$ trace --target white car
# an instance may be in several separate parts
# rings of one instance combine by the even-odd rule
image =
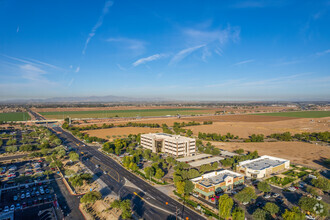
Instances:
[[[316,198],[318,201],[322,200],[322,197],[321,196],[317,196]]]
[[[276,198],[280,196],[278,193],[275,193],[271,196],[275,198]]]
[[[244,202],[241,204],[246,205],[250,204],[248,203],[250,202]]]
[[[8,212],[9,211],[9,207],[7,205],[6,207],[5,205],[4,212]]]
[[[10,207],[10,211],[14,211],[15,209],[15,205],[11,205]]]
[[[296,191],[296,188],[292,187],[289,187],[288,190],[292,192]]]
[[[30,197],[30,193],[28,191],[26,194],[26,198],[29,198]]]
[[[305,215],[306,219],[315,220],[315,218],[314,217],[310,215],[306,215],[306,217]]]
[[[21,195],[21,199],[24,199],[25,198],[25,194],[24,193]]]
[[[267,199],[271,197],[270,194],[264,194],[264,198]]]

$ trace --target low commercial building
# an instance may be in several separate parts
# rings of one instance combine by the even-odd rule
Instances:
[[[162,133],[150,133],[148,134],[142,134],[141,137],[141,146],[147,149],[150,149],[152,152],[157,153],[161,152],[177,157],[181,157],[192,156],[196,154],[196,143],[195,139],[181,136],[179,135],[174,135]]]
[[[207,200],[212,197],[219,193],[225,192],[232,189],[236,186],[238,186],[244,184],[244,175],[234,172],[227,170],[220,170],[212,172],[203,175],[199,177],[192,179],[191,180],[195,187],[194,190],[195,194],[196,193],[201,197]]]
[[[288,160],[270,156],[265,155],[255,159],[240,162],[237,166],[236,171],[245,175],[248,177],[255,178],[263,178],[271,175],[271,174],[279,172],[290,168],[290,161]]]

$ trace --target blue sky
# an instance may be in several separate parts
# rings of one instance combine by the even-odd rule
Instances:
[[[131,0],[97,1],[73,1],[67,0],[29,1],[1,0],[0,8],[0,100],[8,99],[115,95],[119,96],[195,100],[330,100],[330,1],[308,1],[279,0],[241,1],[224,0],[206,1],[137,1]]]

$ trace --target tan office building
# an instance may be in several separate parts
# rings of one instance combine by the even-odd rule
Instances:
[[[147,149],[150,149],[152,152],[157,153],[161,152],[164,153],[177,157],[182,157],[195,155],[196,151],[196,143],[195,139],[181,136],[179,135],[174,135],[162,133],[151,133],[147,134],[142,134],[141,137],[141,146]]]

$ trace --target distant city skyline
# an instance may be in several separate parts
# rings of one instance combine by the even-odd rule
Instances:
[[[257,101],[296,100],[330,100],[330,0],[310,1],[287,0],[210,1],[115,1],[15,1],[5,0],[0,2],[0,100],[21,99],[34,99],[58,97],[118,96],[138,98],[157,98],[171,100]]]

